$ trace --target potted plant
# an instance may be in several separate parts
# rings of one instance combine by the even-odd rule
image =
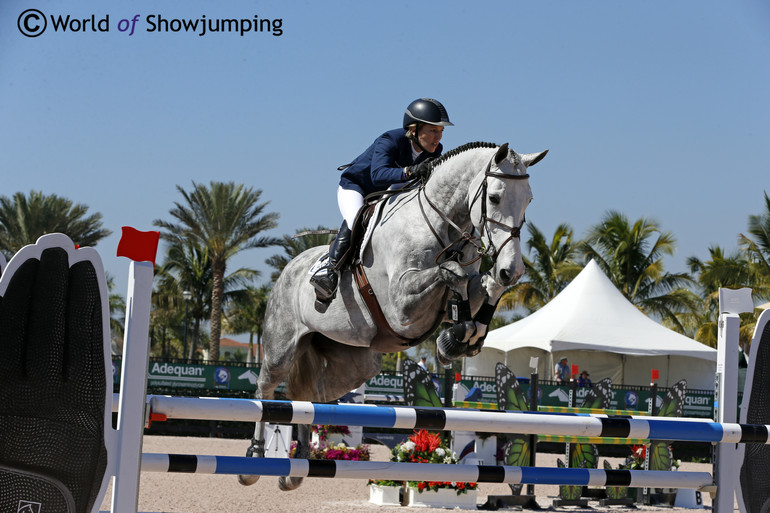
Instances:
[[[411,506],[459,508],[476,509],[477,489],[478,483],[429,481],[407,481],[404,498],[407,505]],[[418,463],[457,464],[457,455],[446,448],[439,434],[421,430],[412,435],[407,441],[396,446],[392,451],[391,461]]]
[[[339,460],[362,461],[370,461],[370,450],[369,446],[365,444],[357,446],[354,448],[349,447],[342,443],[336,444],[316,444],[311,442],[310,447],[310,459],[321,460]],[[290,453],[290,457],[294,457],[296,452],[297,442],[293,441],[291,445]]]
[[[651,453],[650,462],[650,467],[654,470],[678,470],[681,462],[674,459],[671,447],[665,442],[653,442],[650,446]],[[631,447],[632,453],[627,459],[623,467],[632,470],[645,470],[645,461],[647,458],[648,445],[635,445]],[[650,490],[650,495],[648,502],[655,504],[664,504],[673,505],[676,497],[676,489],[666,488],[655,488]],[[642,502],[641,493],[641,489],[636,489],[637,502]],[[630,489],[628,494],[633,495],[633,489]]]
[[[382,480],[369,480],[367,484],[369,485],[370,495],[369,502],[377,505],[386,506],[399,506],[402,504],[403,492],[403,481]]]
[[[338,444],[342,442],[344,437],[351,434],[348,426],[324,425],[314,425],[311,442],[321,445],[325,443]]]

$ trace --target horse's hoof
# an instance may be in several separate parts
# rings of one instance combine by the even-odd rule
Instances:
[[[479,354],[484,344],[484,338],[482,338],[474,344],[469,344],[465,352],[464,357],[473,357]]]
[[[303,478],[299,477],[289,477],[281,476],[278,481],[278,485],[280,490],[285,491],[291,491],[296,489],[303,483]]]
[[[468,357],[473,357],[479,354],[481,349],[481,345],[477,345],[473,346],[469,346],[468,350],[465,352],[463,356]]]
[[[452,365],[452,360],[448,360],[446,359],[442,356],[440,351],[437,351],[436,355],[439,365],[440,365],[445,368],[450,368]]]
[[[259,480],[260,476],[256,475],[238,475],[238,481],[240,484],[245,486],[249,486],[254,484]]]
[[[468,344],[457,341],[451,329],[446,329],[441,332],[437,340],[437,353],[440,363],[445,366],[450,365],[451,362],[463,356],[468,348]]]

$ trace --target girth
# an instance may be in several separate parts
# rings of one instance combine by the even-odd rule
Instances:
[[[369,282],[361,262],[357,262],[353,267],[353,274],[360,293],[377,327],[377,332],[369,347],[374,351],[386,353],[398,352],[406,348],[415,346],[428,338],[438,327],[442,322],[445,312],[442,310],[437,317],[436,321],[429,331],[417,339],[410,339],[397,334],[388,323],[381,308],[373,289]],[[445,304],[450,290],[447,289],[440,304]]]

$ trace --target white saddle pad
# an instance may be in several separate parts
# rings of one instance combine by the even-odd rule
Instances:
[[[360,249],[360,252],[358,258],[362,260],[364,252],[370,242],[375,226],[376,225],[385,203],[387,200],[377,202],[374,211],[367,226]],[[329,259],[329,254],[325,253],[312,265],[307,274],[311,276],[318,274],[320,276],[325,274],[329,271],[327,267]],[[402,188],[405,184],[395,184],[387,190],[393,190]]]

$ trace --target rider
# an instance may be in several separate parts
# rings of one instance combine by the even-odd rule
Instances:
[[[427,178],[431,169],[429,161],[441,155],[443,148],[440,142],[445,126],[453,126],[443,105],[435,99],[421,98],[410,103],[405,112],[403,120],[403,128],[391,130],[381,135],[359,156],[349,165],[341,167],[343,171],[337,192],[338,204],[344,220],[330,250],[328,264],[312,276],[310,281],[316,289],[317,297],[324,302],[329,302],[335,297],[338,283],[339,262],[349,247],[352,227],[366,195],[385,190],[392,185],[419,178]]]

